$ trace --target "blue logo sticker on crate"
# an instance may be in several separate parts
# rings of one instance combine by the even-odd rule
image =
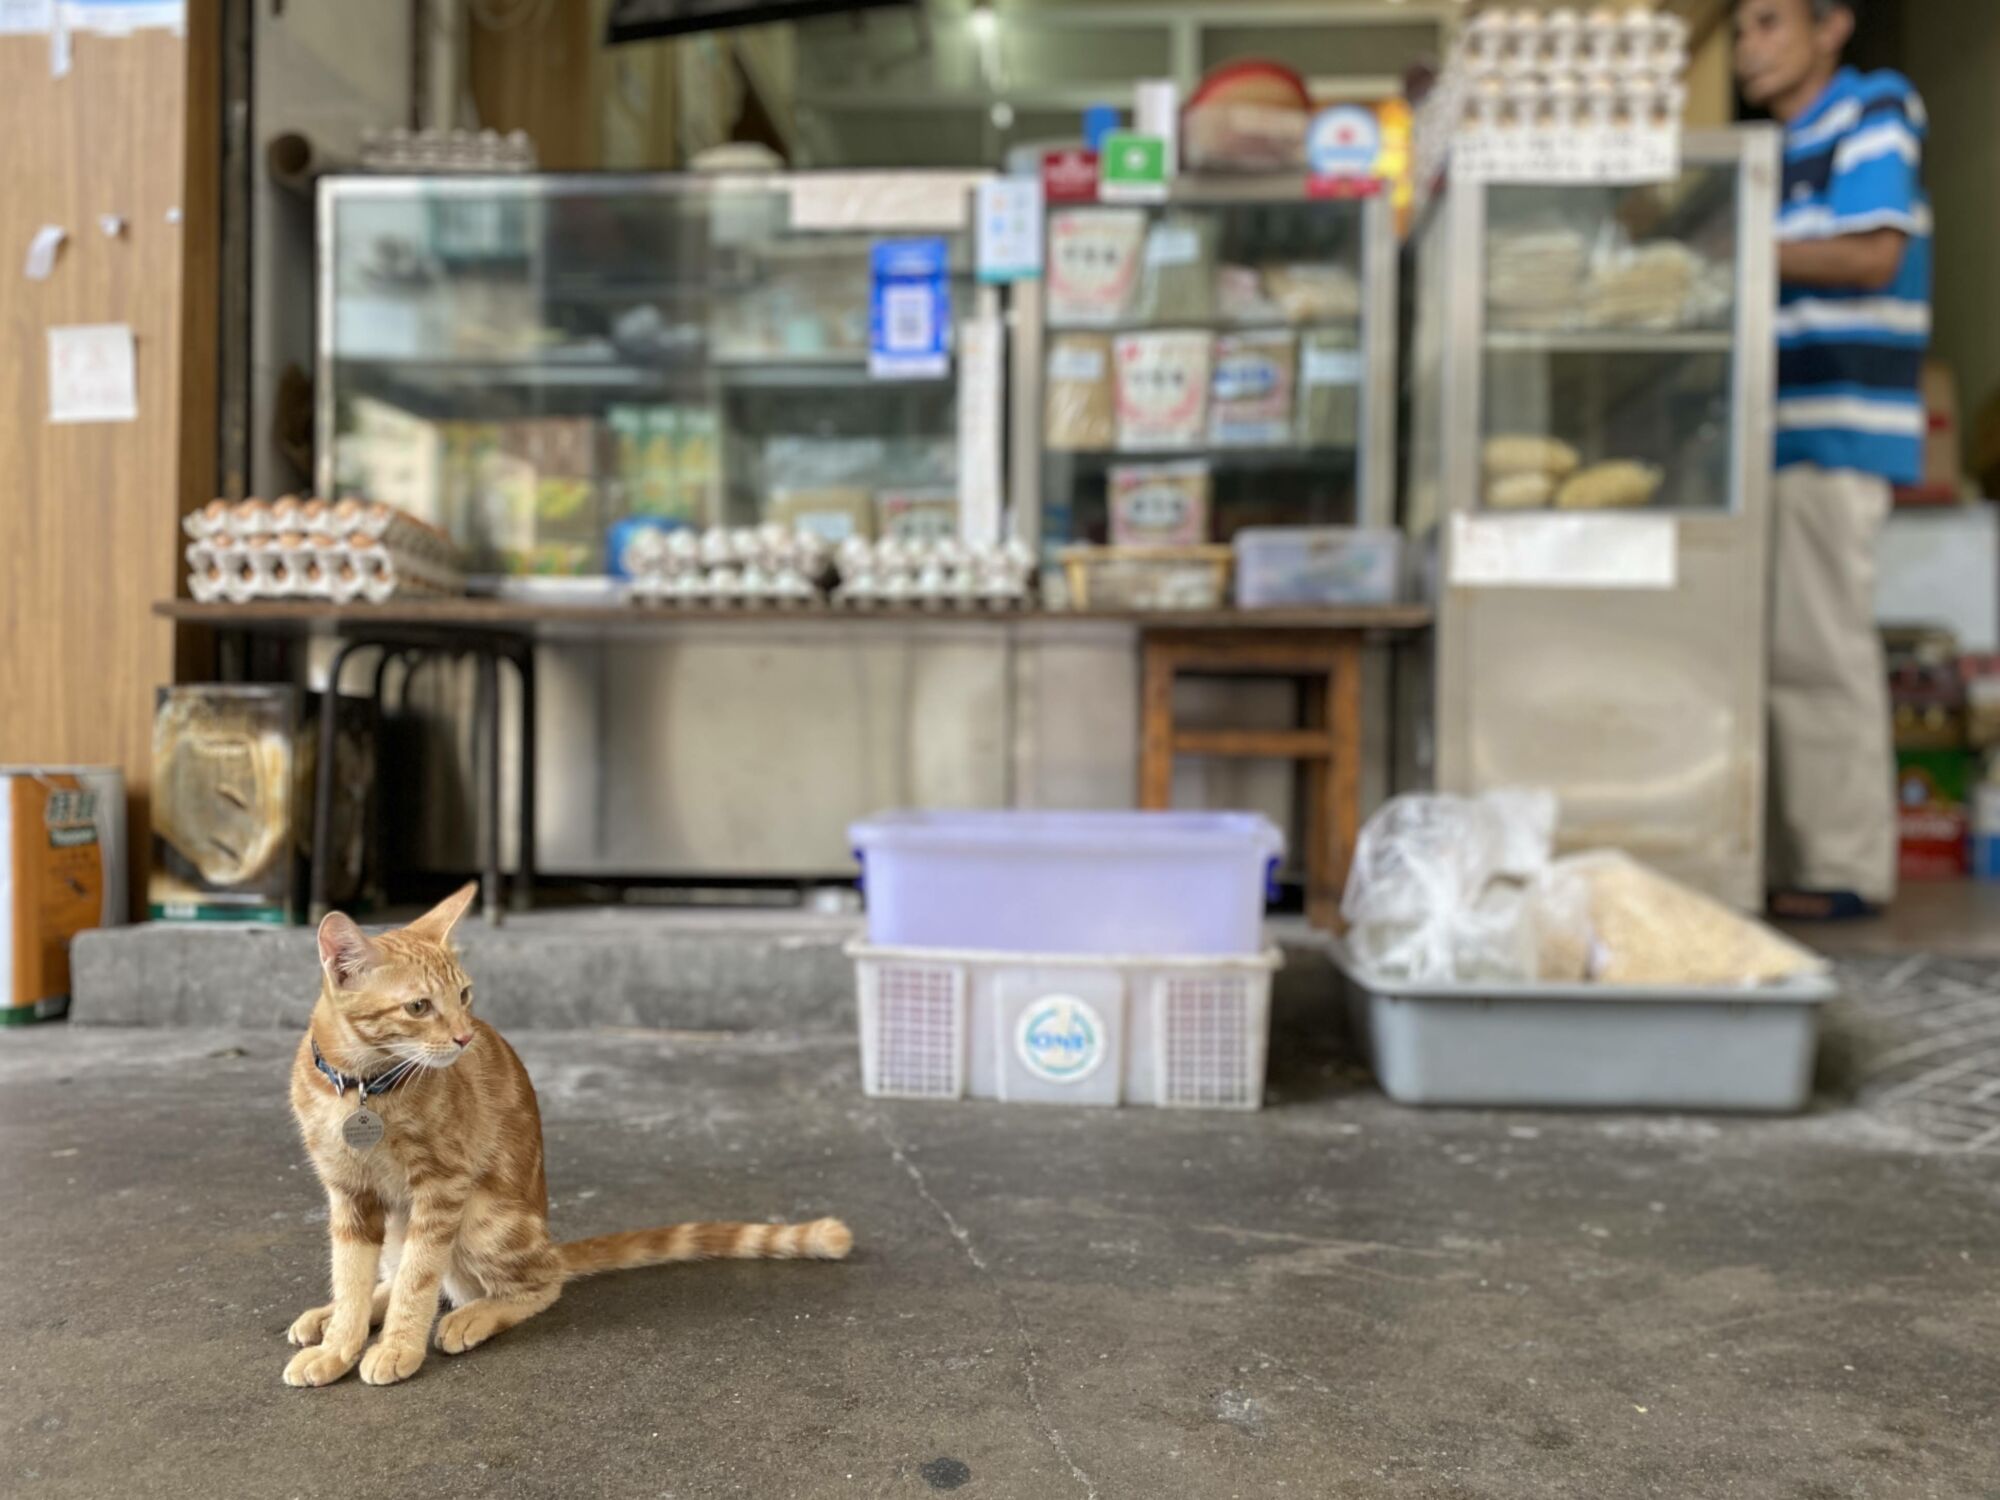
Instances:
[[[1106,1051],[1106,1031],[1100,1015],[1079,997],[1058,994],[1046,997],[1024,1012],[1017,1032],[1016,1050],[1021,1063],[1034,1076],[1050,1083],[1075,1084],[1091,1076],[1103,1062]]]

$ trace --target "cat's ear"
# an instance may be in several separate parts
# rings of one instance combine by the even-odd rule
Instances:
[[[406,929],[412,935],[441,946],[478,893],[478,882],[469,882]]]
[[[349,916],[334,911],[323,920],[318,930],[318,950],[323,969],[336,989],[355,989],[367,974],[380,963],[378,950]]]

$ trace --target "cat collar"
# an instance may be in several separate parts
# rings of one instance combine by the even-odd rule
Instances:
[[[417,1071],[420,1065],[413,1060],[399,1063],[390,1069],[371,1078],[360,1078],[344,1074],[335,1069],[324,1059],[315,1041],[310,1041],[314,1066],[334,1087],[337,1097],[343,1097],[350,1088],[356,1090],[362,1103],[371,1095],[378,1095],[392,1090]]]

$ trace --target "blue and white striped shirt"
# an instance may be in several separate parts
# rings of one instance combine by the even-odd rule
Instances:
[[[1919,390],[1920,369],[1931,333],[1932,216],[1919,176],[1927,122],[1922,102],[1906,78],[1887,71],[1865,75],[1844,67],[1819,98],[1786,132],[1784,186],[1777,234],[1782,241],[1821,239],[1891,227],[1909,236],[1895,282],[1883,290],[1783,285],[1778,316],[1777,463],[1863,471],[1900,483],[1914,483],[1920,475],[1927,418]]]

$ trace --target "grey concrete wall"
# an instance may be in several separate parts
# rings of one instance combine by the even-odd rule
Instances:
[[[478,1012],[503,1031],[626,1027],[650,1030],[816,1032],[851,1030],[855,1023],[854,974],[844,946],[861,932],[860,919],[797,913],[708,913],[584,910],[536,912],[494,928],[469,918],[454,935],[476,987]],[[303,1027],[318,991],[319,968],[311,929],[155,923],[82,933],[72,947],[72,1021],[84,1025]],[[1274,1029],[1330,1008],[1336,987],[1325,942],[1294,919],[1273,924],[1287,961],[1274,986]]]

